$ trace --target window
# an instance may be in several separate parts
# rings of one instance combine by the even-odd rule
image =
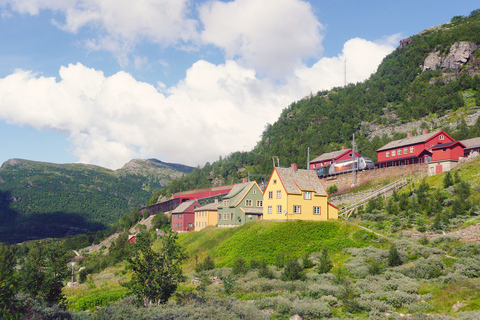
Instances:
[[[229,205],[229,200],[224,200],[223,202],[223,206],[226,207],[230,206]]]
[[[255,189],[253,189],[252,192],[254,194],[256,194],[257,190]]]
[[[268,199],[273,199],[273,191],[269,191],[268,194]]]
[[[414,145],[413,147],[412,145],[410,148],[410,153],[414,153],[415,149]]]
[[[294,205],[294,213],[296,214],[300,214],[301,212],[301,206],[299,205]]]
[[[227,220],[228,218],[227,213],[224,213],[223,216],[223,220]]]
[[[309,200],[311,199],[311,192],[309,191],[305,191],[304,194],[304,199]]]
[[[395,156],[396,156],[396,151],[394,150],[392,150],[392,157]]]
[[[406,146],[403,151],[404,154],[407,154],[408,153],[408,149]]]
[[[313,209],[313,214],[316,215],[320,215],[321,213],[321,207],[317,206],[314,206]]]
[[[398,149],[397,152],[398,155],[401,155],[402,153],[402,149]]]
[[[230,220],[234,220],[234,214],[232,211]]]
[[[245,202],[245,206],[250,207],[252,206],[252,200],[250,199],[246,199]]]
[[[281,198],[281,190],[277,190],[276,194],[276,198]]]
[[[390,152],[388,150],[386,153],[386,157],[390,157]]]
[[[282,213],[282,206],[281,205],[277,205],[277,213],[280,214]]]
[[[257,200],[256,202],[256,206],[259,207],[263,207],[263,201],[261,200]]]
[[[273,184],[276,184],[277,182],[277,180],[275,178],[273,181]]]
[[[192,223],[188,223],[188,227],[193,227],[193,224]]]
[[[272,206],[268,206],[267,209],[267,213],[270,214],[272,213]]]
[[[439,138],[439,140],[444,140],[444,135],[440,135]]]
[[[222,220],[221,219],[222,216],[220,212],[218,215],[218,220]]]

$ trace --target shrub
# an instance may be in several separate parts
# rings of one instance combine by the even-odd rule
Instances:
[[[319,319],[329,317],[331,317],[332,314],[329,307],[324,303],[320,301],[316,300],[306,299],[302,299],[304,300],[299,300],[295,301],[291,310],[291,314],[297,314],[301,316],[305,319]]]
[[[397,249],[396,250],[396,246],[393,244],[392,244],[389,251],[388,258],[388,265],[391,267],[399,266],[399,265],[403,264],[403,261],[402,261]]]
[[[302,263],[303,269],[309,269],[313,267],[314,265],[313,261],[310,258],[308,253],[305,253],[302,257]]]
[[[247,273],[248,269],[246,262],[243,258],[237,258],[234,263],[232,268],[232,272],[234,275],[245,274]]]
[[[330,194],[332,194],[338,192],[338,187],[335,185],[330,186],[327,190],[327,193]]]
[[[270,270],[268,266],[265,261],[266,260],[262,260],[259,267],[258,276],[263,278],[272,279],[274,278],[274,274],[272,270]]]
[[[203,271],[206,271],[215,269],[215,265],[214,260],[211,256],[207,256],[202,263],[198,264],[195,268],[195,272],[199,273]]]
[[[281,278],[283,281],[304,280],[305,278],[305,274],[304,274],[302,266],[300,265],[296,259],[293,259],[288,261],[283,271]]]
[[[332,269],[333,265],[331,260],[329,256],[328,257],[328,252],[327,248],[323,248],[322,252],[319,258],[319,263],[317,268],[317,272],[320,274],[327,273]]]
[[[443,262],[442,257],[437,257],[433,256],[426,259],[422,258],[418,259],[415,264],[414,267],[402,269],[397,270],[402,273],[411,278],[422,279],[430,279],[437,278],[443,274],[444,266]]]

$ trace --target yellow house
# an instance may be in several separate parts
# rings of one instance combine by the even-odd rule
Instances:
[[[282,221],[295,220],[305,220],[324,221],[334,219],[338,219],[338,208],[328,202],[328,195],[314,170],[298,170],[296,164],[292,164],[291,168],[274,168],[263,194],[263,220],[278,220]]]
[[[195,231],[199,231],[208,226],[216,226],[218,222],[218,207],[221,203],[220,204],[216,199],[215,202],[205,205],[194,210],[195,212]]]

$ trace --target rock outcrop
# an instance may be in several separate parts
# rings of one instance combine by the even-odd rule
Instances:
[[[473,60],[474,58],[472,54],[478,47],[476,44],[468,42],[459,42],[453,44],[450,48],[448,55],[442,57],[439,52],[434,52],[428,55],[424,62],[423,71],[434,71],[438,69],[449,71],[455,71],[459,69],[462,65]]]

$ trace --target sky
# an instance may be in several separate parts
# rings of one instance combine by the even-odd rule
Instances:
[[[0,0],[0,163],[15,158],[56,163],[88,163],[116,170],[132,159],[156,158],[162,161],[200,167],[236,151],[250,151],[258,142],[267,124],[275,122],[284,108],[312,93],[349,83],[362,82],[375,72],[382,59],[398,47],[399,41],[434,26],[449,22],[453,16],[466,15],[480,7],[479,1],[407,0],[343,0],[235,0],[229,1],[145,0]]]

